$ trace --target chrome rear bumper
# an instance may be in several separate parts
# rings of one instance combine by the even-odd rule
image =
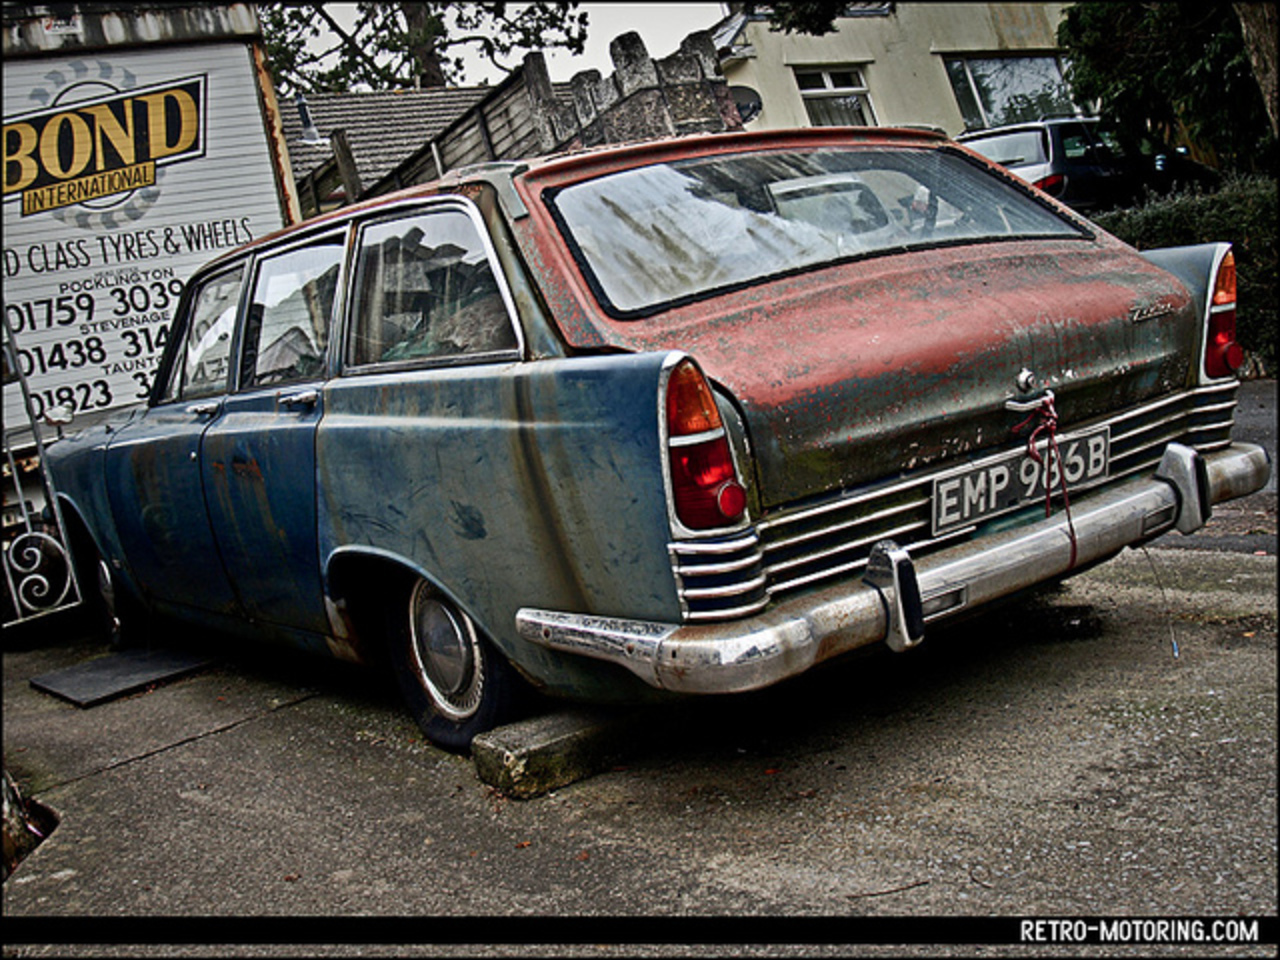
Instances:
[[[862,580],[837,584],[786,600],[751,618],[696,625],[627,620],[528,608],[518,611],[517,627],[522,638],[546,648],[610,661],[624,666],[655,687],[689,693],[729,693],[761,688],[802,672],[818,662],[859,647],[884,641],[899,651],[921,642],[924,625],[1070,572],[1072,546],[1065,512],[1059,508],[1047,519],[961,544],[913,561],[906,550],[888,541],[878,546]],[[1170,444],[1154,477],[1132,479],[1083,498],[1070,509],[1076,542],[1076,570],[1173,528],[1188,534],[1203,525],[1214,504],[1252,493],[1266,484],[1272,467],[1264,448],[1239,442],[1223,450],[1203,456],[1180,444]]]

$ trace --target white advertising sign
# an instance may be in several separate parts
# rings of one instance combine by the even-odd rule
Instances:
[[[28,379],[36,418],[55,405],[70,404],[77,413],[97,412],[141,402],[149,391],[179,295],[193,270],[219,253],[281,227],[284,223],[249,47],[241,42],[168,47],[5,62],[3,107],[4,311],[17,348],[17,362]],[[8,424],[25,421],[20,390],[6,386],[3,411]]]

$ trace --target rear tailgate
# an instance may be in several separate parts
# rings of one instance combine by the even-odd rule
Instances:
[[[1005,401],[1015,396],[1015,378],[1025,368],[1054,391],[1063,430],[1188,385],[1199,328],[1188,293],[1178,281],[1118,244],[1083,241],[1026,241],[923,251],[848,264],[764,285],[623,326],[627,345],[636,351],[675,348],[688,351],[739,403],[747,421],[759,500],[765,509],[1015,444],[1012,427],[1025,417],[1006,411]]]

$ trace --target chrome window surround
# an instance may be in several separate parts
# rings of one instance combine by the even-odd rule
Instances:
[[[673,541],[667,545],[685,623],[732,619],[761,611],[773,600],[799,590],[857,574],[866,566],[873,544],[889,537],[916,556],[975,535],[975,525],[934,538],[929,535],[932,479],[957,467],[954,462],[920,474],[799,508],[779,510],[730,536]],[[1102,489],[1133,474],[1155,471],[1169,442],[1180,442],[1204,454],[1228,447],[1239,382],[1233,378],[1182,392],[1080,426],[1111,426],[1111,471],[1107,482],[1092,489]],[[1008,515],[984,522],[1013,523]]]

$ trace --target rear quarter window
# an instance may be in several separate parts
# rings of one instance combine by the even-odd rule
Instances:
[[[464,209],[445,207],[366,224],[360,234],[354,283],[352,332],[347,361],[355,366],[474,357],[517,350],[519,345],[505,293],[477,224]]]

